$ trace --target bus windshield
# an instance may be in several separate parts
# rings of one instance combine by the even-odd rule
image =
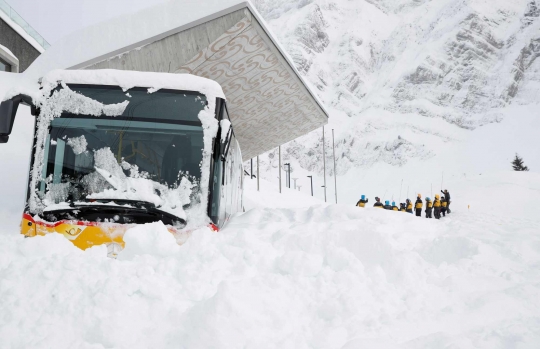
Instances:
[[[122,116],[96,116],[66,113],[51,121],[45,145],[41,180],[38,184],[38,195],[47,207],[65,203],[72,204],[78,202],[99,202],[108,199],[150,202],[158,207],[162,206],[173,213],[192,200],[200,181],[203,144],[203,127],[197,115],[208,105],[205,96],[195,92],[164,90],[151,93],[145,88],[134,88],[125,93],[119,86],[68,85],[72,90],[105,104],[112,104],[130,101]],[[183,186],[190,191],[187,198],[182,198],[182,194],[173,192]]]

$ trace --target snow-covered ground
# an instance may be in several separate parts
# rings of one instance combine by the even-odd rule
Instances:
[[[395,0],[343,1],[297,1],[272,0],[255,2],[289,49],[302,42],[291,54],[331,108],[331,119],[326,134],[328,203],[323,202],[320,130],[283,147],[283,162],[290,162],[302,191],[284,188],[282,195],[277,192],[277,152],[261,156],[261,192],[256,192],[256,181],[246,178],[245,213],[235,216],[219,234],[204,228],[197,231],[180,247],[161,224],[140,226],[126,233],[127,246],[117,260],[107,258],[103,245],[83,252],[59,235],[23,239],[19,233],[34,122],[27,107],[21,107],[10,142],[0,147],[0,348],[381,348],[540,348],[540,219],[537,202],[540,191],[540,154],[537,73],[537,46],[531,46],[530,62],[512,105],[492,97],[505,89],[520,50],[536,40],[538,11],[525,12],[536,3],[474,0],[456,3],[456,12],[452,1],[408,1],[401,8]],[[453,213],[439,221],[371,208],[374,195],[401,201],[418,193],[433,197],[442,187],[451,191]],[[431,78],[444,54],[457,39],[468,48],[490,38],[508,43],[487,59],[473,59],[471,71],[463,69],[468,53],[449,59],[453,71],[443,80]],[[331,128],[335,128],[339,206],[334,202]],[[517,151],[533,171],[526,173],[510,172],[510,162]],[[454,105],[471,92],[480,111]],[[442,101],[443,109],[432,109],[441,91],[457,97]],[[452,89],[452,81],[470,78],[470,82],[462,92]],[[460,116],[481,126],[471,130],[456,125]],[[367,209],[352,206],[362,193],[370,198]],[[15,77],[0,72],[0,93]],[[310,196],[308,175],[314,175],[315,198]],[[349,12],[359,16],[358,27],[353,19],[343,20]],[[414,57],[425,48],[432,54]],[[509,25],[517,35],[508,39]],[[402,91],[412,92],[407,103]],[[425,9],[428,19],[420,22]]]
[[[246,204],[255,207],[233,218],[222,232],[214,233],[206,228],[195,231],[184,245],[178,246],[162,224],[151,224],[130,230],[125,237],[127,245],[117,260],[107,258],[104,245],[82,252],[60,235],[24,239],[13,230],[5,231],[0,244],[0,333],[3,348],[379,348],[537,348],[540,344],[540,218],[534,214],[531,194],[520,199],[522,206],[513,205],[512,199],[522,194],[516,188],[530,194],[540,191],[540,175],[533,173],[503,173],[490,175],[488,180],[473,178],[454,182],[456,201],[453,213],[440,221],[414,217],[410,214],[377,209],[325,204],[288,189],[280,196],[271,190],[256,192],[255,180],[246,179]],[[471,210],[463,209],[458,196],[470,190],[482,200],[471,204]]]

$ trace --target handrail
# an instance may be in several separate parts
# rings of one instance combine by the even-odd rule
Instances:
[[[10,19],[18,25],[40,45],[45,49],[49,49],[50,45],[36,30],[32,27],[4,0],[0,0],[0,10],[6,14]]]

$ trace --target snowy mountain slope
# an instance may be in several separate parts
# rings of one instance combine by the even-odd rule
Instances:
[[[474,127],[493,121],[482,116],[485,111],[511,103],[523,84],[536,77],[528,72],[534,65],[538,56],[539,11],[534,0],[501,1],[470,0],[464,1],[310,1],[297,1],[296,5],[299,9],[286,11],[293,3],[282,3],[270,0],[260,0],[255,2],[290,52],[299,68],[321,92],[322,97],[328,105],[337,106],[351,116],[374,106],[404,113],[413,112],[428,116],[437,116],[463,127]]]
[[[540,125],[538,102],[540,95],[538,49],[539,11],[535,1],[488,1],[478,0],[456,1],[308,1],[288,2],[260,0],[255,3],[289,51],[301,71],[318,90],[321,98],[329,107],[331,115],[326,131],[326,146],[327,176],[333,176],[331,129],[335,129],[336,161],[339,195],[345,202],[353,203],[368,189],[381,197],[386,190],[396,192],[394,184],[403,181],[413,187],[428,187],[446,172],[448,176],[506,170],[515,153],[520,153],[533,171],[540,169],[538,154],[540,146],[536,131]],[[284,161],[293,163],[293,177],[298,177],[303,191],[308,185],[307,174],[317,177],[316,195],[322,199],[323,166],[322,157],[322,131],[318,130],[283,147]],[[277,151],[261,156],[262,177],[274,181],[277,174]],[[333,197],[333,177],[327,177],[327,197]],[[358,187],[359,178],[370,178],[357,192],[349,189]]]
[[[82,252],[59,234],[26,239],[12,232],[3,236],[0,245],[0,304],[3,315],[0,319],[0,336],[4,348],[32,347],[37,348],[123,348],[148,347],[171,348],[433,348],[536,348],[540,342],[539,324],[540,320],[539,286],[540,240],[537,233],[538,217],[510,218],[483,206],[472,206],[470,213],[459,209],[441,221],[418,218],[406,213],[333,205],[312,205],[313,201],[286,190],[280,197],[284,207],[295,201],[297,208],[280,208],[275,196],[254,192],[255,180],[246,179],[247,197],[270,203],[274,208],[256,208],[237,216],[218,234],[206,228],[196,231],[184,245],[177,246],[171,234],[160,224],[151,224],[132,229],[126,236],[127,247],[116,260],[107,258],[104,245]],[[489,186],[476,188],[476,195],[495,203],[499,195],[508,195],[519,181],[511,176],[493,176]],[[525,174],[531,188],[540,189],[540,178],[534,173]],[[526,198],[525,203],[532,207],[533,198]],[[466,190],[466,181],[455,186]]]

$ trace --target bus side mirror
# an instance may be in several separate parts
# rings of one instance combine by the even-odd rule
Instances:
[[[33,105],[32,99],[28,96],[24,95],[19,95],[7,100],[0,103],[0,143],[7,143],[9,139],[9,135],[11,134],[19,104],[21,103],[32,106],[32,109],[36,109]]]

